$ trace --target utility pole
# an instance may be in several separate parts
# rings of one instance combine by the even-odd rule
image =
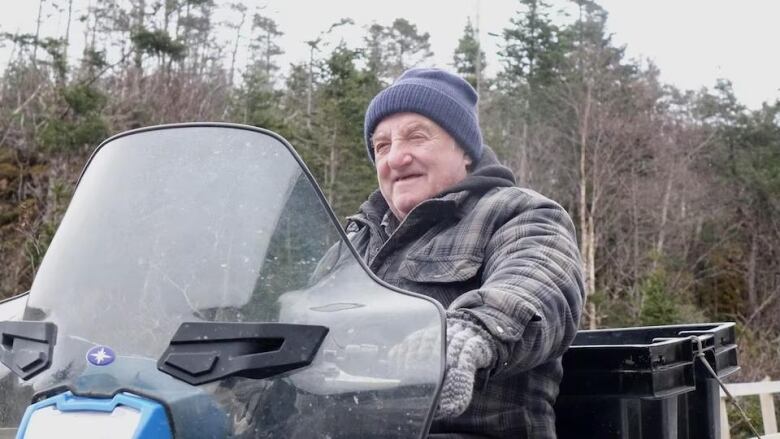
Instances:
[[[45,0],[39,0],[38,13],[36,23],[35,40],[33,46],[33,55],[32,59],[33,67],[37,69],[37,51],[40,39],[40,30],[42,19],[43,3],[44,5]]]
[[[319,37],[315,40],[310,40],[305,42],[310,46],[310,59],[308,65],[308,73],[307,96],[307,128],[311,129],[312,104],[313,80],[313,73],[314,51],[318,49],[318,45],[321,41],[321,37]]]
[[[479,95],[482,79],[481,77],[482,63],[481,59],[482,55],[481,43],[480,24],[480,12],[481,2],[480,0],[476,0],[476,11],[475,30],[477,45],[477,50],[475,80],[476,90],[478,95]],[[479,116],[479,110],[478,113]]]
[[[67,63],[68,55],[68,51],[70,40],[70,31],[72,16],[72,12],[73,0],[69,0],[68,5],[68,11],[66,29],[65,34],[65,38],[63,50],[63,57]]]

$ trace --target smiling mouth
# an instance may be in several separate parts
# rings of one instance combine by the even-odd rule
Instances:
[[[415,178],[419,177],[423,174],[411,174],[413,175],[409,175],[401,177],[397,179],[396,178],[396,182],[401,182],[411,180]]]

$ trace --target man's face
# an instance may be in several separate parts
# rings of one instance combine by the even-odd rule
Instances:
[[[414,207],[464,179],[467,174],[467,167],[472,161],[450,135],[436,123],[424,116],[414,113],[398,113],[387,117],[378,124],[372,136],[379,187],[391,210],[398,219],[402,220]]]

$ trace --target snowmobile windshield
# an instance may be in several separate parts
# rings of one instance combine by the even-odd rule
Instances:
[[[25,380],[0,364],[0,435],[17,427],[29,403],[68,390],[79,396],[108,397],[125,391],[164,403],[177,437],[306,438],[422,437],[430,421],[443,371],[443,319],[441,307],[428,299],[393,289],[376,281],[354,255],[318,188],[294,151],[275,134],[243,126],[203,124],[160,127],[118,135],[99,147],[86,167],[66,213],[33,282],[22,320],[57,325],[50,367]],[[276,369],[258,366],[278,351],[299,349],[311,352],[310,362]],[[268,338],[258,324],[320,329],[316,332],[298,332],[297,342],[282,333]]]

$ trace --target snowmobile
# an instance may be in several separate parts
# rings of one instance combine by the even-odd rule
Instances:
[[[99,145],[85,166],[69,206],[41,264],[29,292],[0,303],[0,438],[32,439],[58,437],[103,438],[399,438],[424,437],[430,425],[444,371],[444,309],[434,300],[384,284],[361,262],[309,170],[287,141],[271,131],[241,125],[197,123],[151,127],[118,134]],[[440,350],[399,362],[393,360],[393,347],[420,330],[441,346]]]
[[[274,132],[242,125],[200,123],[158,126],[121,133],[100,144],[88,160],[68,208],[27,293],[0,302],[0,439],[32,439],[62,437],[129,439],[290,438],[423,438],[429,430],[445,370],[445,312],[437,301],[387,285],[372,274],[355,251],[310,172],[289,143]],[[738,370],[734,323],[581,331],[563,359],[565,372],[556,409],[559,438],[720,438],[718,380]],[[398,356],[404,341],[419,339],[420,332],[440,349],[420,355]]]

